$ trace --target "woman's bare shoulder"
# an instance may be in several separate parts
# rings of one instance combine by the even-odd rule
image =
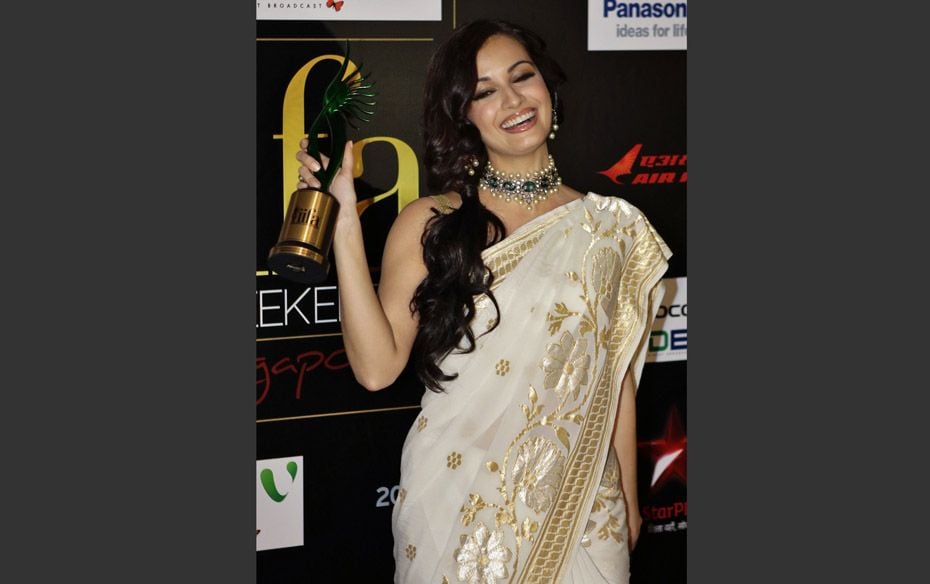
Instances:
[[[421,197],[406,205],[402,210],[399,218],[405,214],[417,217],[429,216],[433,215],[435,210],[441,213],[447,213],[458,208],[461,204],[461,196],[457,193],[451,191],[446,193]]]
[[[420,236],[425,230],[427,222],[438,214],[446,214],[457,208],[461,203],[461,197],[456,193],[451,192],[438,195],[421,197],[409,203],[403,208],[392,226],[391,231],[400,234],[405,234],[409,237],[415,237],[418,241]]]

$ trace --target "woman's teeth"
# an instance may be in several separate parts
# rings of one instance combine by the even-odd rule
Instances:
[[[502,129],[508,129],[520,124],[531,119],[535,116],[535,112],[531,111],[524,114],[522,114],[514,118],[508,120],[501,124]]]

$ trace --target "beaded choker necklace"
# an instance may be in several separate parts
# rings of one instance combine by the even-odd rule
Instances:
[[[497,198],[501,198],[506,202],[517,201],[528,209],[532,210],[536,203],[543,201],[551,194],[557,191],[562,182],[554,163],[553,157],[549,154],[547,166],[541,170],[524,174],[516,173],[504,173],[496,170],[489,160],[483,175],[479,180],[479,186],[489,191],[491,195]]]

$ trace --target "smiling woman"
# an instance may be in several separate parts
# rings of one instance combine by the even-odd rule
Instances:
[[[358,381],[374,392],[391,384],[410,359],[425,388],[421,414],[409,431],[402,451],[401,478],[393,514],[395,582],[628,583],[629,551],[636,542],[641,524],[636,489],[635,396],[646,355],[650,328],[663,293],[661,279],[671,252],[642,213],[623,199],[579,192],[563,184],[547,146],[557,118],[555,95],[565,76],[537,35],[508,22],[480,20],[458,29],[437,51],[429,65],[424,96],[425,161],[429,188],[438,193],[407,205],[392,226],[385,246],[380,284],[376,294],[368,270],[352,178],[352,148],[347,144],[343,164],[330,189],[341,203],[334,238],[346,356]],[[325,164],[299,151],[301,186],[318,186],[314,173]]]
[[[546,83],[522,45],[510,36],[494,35],[483,45],[476,58],[477,82],[475,93],[467,119],[477,127],[492,164],[499,165],[504,164],[523,171],[544,167],[548,156],[545,139],[548,135],[552,122],[552,103]]]

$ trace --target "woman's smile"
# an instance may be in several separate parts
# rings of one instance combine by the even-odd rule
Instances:
[[[531,107],[518,113],[508,117],[504,121],[500,126],[504,130],[508,132],[515,133],[523,132],[533,127],[537,122],[536,110]]]

